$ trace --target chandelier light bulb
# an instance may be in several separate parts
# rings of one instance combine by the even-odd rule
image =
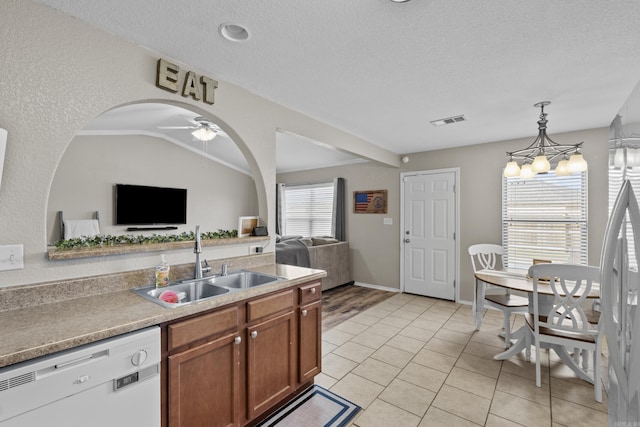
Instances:
[[[504,176],[508,178],[512,177],[516,177],[520,175],[520,168],[516,161],[511,161],[506,164],[506,165],[504,169]]]
[[[624,158],[625,158],[624,148],[618,148],[615,150],[614,161],[614,167],[619,168],[623,167],[623,166],[625,162]]]
[[[520,172],[520,178],[525,179],[529,179],[534,177],[535,176],[535,172],[534,172],[531,164],[526,164],[521,167]]]
[[[586,171],[588,166],[586,161],[581,154],[577,153],[571,156],[569,160],[568,167],[571,172],[581,172]]]
[[[636,167],[640,166],[640,153],[638,149],[636,148],[631,147],[627,148],[627,167]]]
[[[555,171],[555,175],[558,176],[567,176],[572,174],[568,166],[569,160],[565,159],[564,159],[560,161],[556,167]]]
[[[536,156],[532,164],[532,168],[535,173],[544,173],[549,171],[550,169],[550,164],[547,158],[543,155],[538,155],[540,156]]]

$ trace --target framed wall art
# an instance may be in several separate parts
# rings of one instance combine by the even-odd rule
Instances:
[[[258,226],[259,218],[258,216],[243,216],[239,218],[238,233],[238,237],[246,237],[251,236],[254,227]]]
[[[387,213],[387,190],[371,190],[369,191],[354,191],[353,204],[354,208],[353,213]]]

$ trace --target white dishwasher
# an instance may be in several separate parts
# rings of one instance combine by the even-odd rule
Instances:
[[[0,427],[29,427],[52,426],[79,427],[110,427],[117,426],[160,427],[160,331],[158,327],[151,327],[60,352],[0,369]]]

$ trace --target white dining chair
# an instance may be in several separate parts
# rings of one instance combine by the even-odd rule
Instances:
[[[482,313],[476,313],[477,302],[481,299],[484,305],[502,311],[504,316],[504,320],[503,324],[505,339],[505,347],[509,348],[511,344],[511,335],[510,331],[511,315],[515,313],[526,313],[528,310],[528,298],[511,294],[508,289],[499,288],[499,293],[486,294],[487,285],[477,280],[474,295],[473,309],[476,322],[476,331],[480,326]],[[495,270],[499,267],[503,267],[503,256],[504,252],[502,246],[494,244],[477,244],[469,246],[468,252],[471,258],[474,273],[480,270]],[[491,287],[492,291],[497,287]]]
[[[599,281],[600,271],[598,267],[570,264],[538,264],[530,267],[529,274],[533,279],[533,313],[524,316],[532,334],[535,347],[536,361],[536,385],[541,388],[541,375],[540,348],[543,343],[559,346],[563,348],[574,349],[574,354],[584,358],[588,356],[588,351],[593,353],[593,366],[591,375],[587,360],[581,365],[576,362],[575,366],[582,371],[587,378],[594,383],[596,401],[602,402],[601,366],[601,353],[602,329],[599,324],[594,325],[583,307],[585,301],[594,283]],[[539,288],[542,284],[550,286],[553,296],[539,294]]]

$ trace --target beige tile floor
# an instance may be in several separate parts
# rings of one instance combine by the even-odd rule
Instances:
[[[607,426],[607,400],[605,387],[603,404],[595,401],[593,386],[577,378],[574,373],[561,362],[555,353],[543,352],[542,388],[535,386],[535,362],[525,362],[524,353],[504,361],[493,361],[493,356],[503,350],[504,342],[498,335],[501,331],[502,312],[487,310],[480,331],[474,331],[470,307],[446,301],[405,294],[398,294],[323,333],[323,372],[316,377],[316,383],[363,407],[352,423],[352,427],[469,426]],[[513,331],[523,325],[522,316],[513,317]],[[606,367],[606,354],[602,363]]]

